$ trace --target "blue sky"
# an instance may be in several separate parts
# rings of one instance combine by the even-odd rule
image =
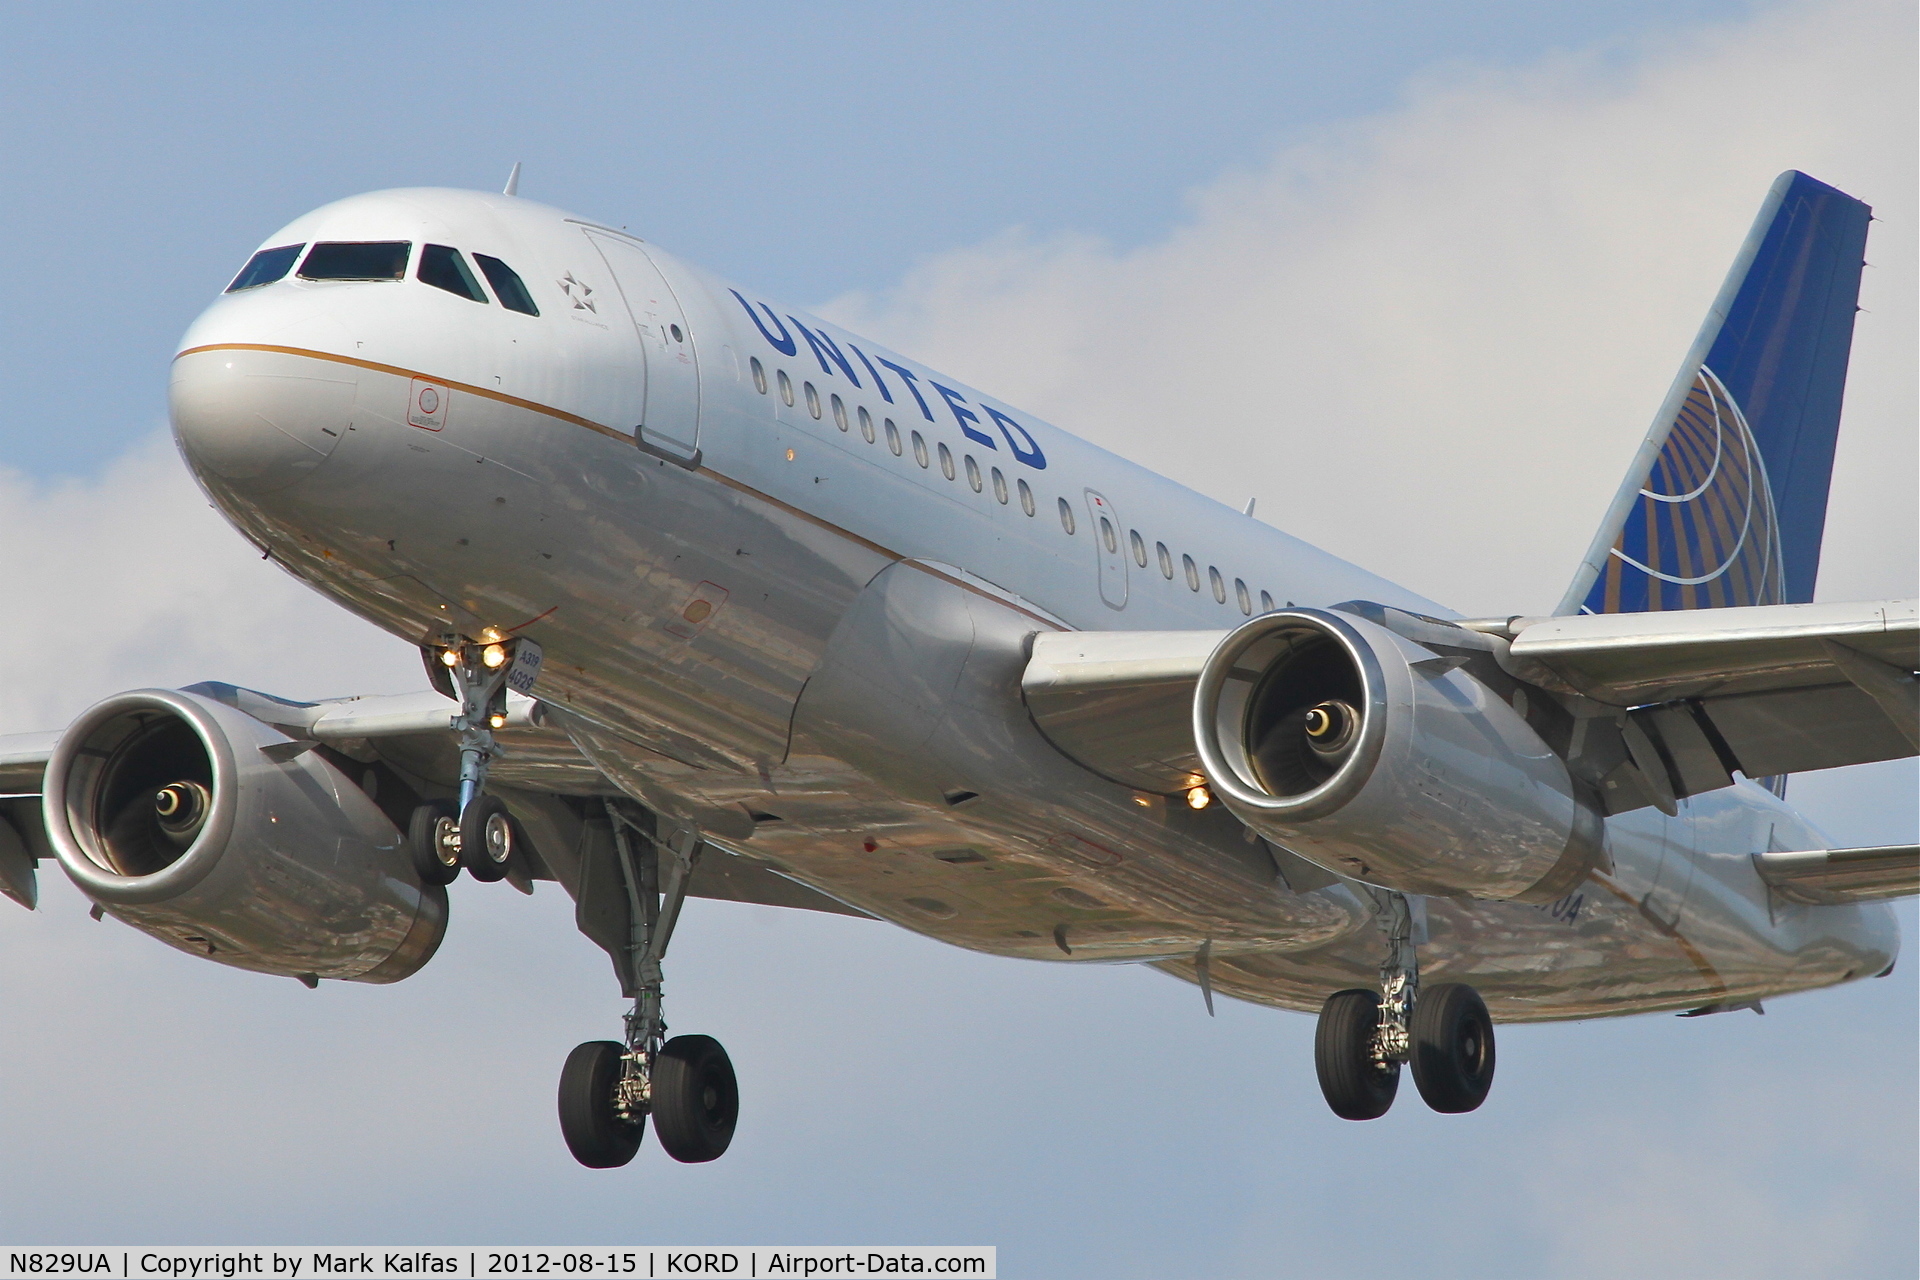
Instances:
[[[498,188],[515,159],[527,165],[524,194],[628,225],[710,268],[803,303],[893,282],[922,257],[1017,226],[1093,233],[1126,245],[1155,237],[1180,216],[1185,193],[1225,171],[1257,163],[1304,128],[1392,106],[1408,80],[1444,63],[1520,64],[1548,50],[1634,38],[1697,18],[1738,16],[1753,6],[1728,0],[1448,6],[1366,1],[1350,4],[1102,4],[391,6],[344,5],[42,6],[12,12],[0,65],[0,171],[8,175],[0,259],[0,334],[21,427],[6,431],[8,464],[38,475],[88,473],[163,414],[163,369],[179,333],[263,236],[304,210],[351,192],[412,184]]]
[[[165,366],[177,336],[257,243],[301,211],[357,190],[426,183],[496,188],[519,159],[527,195],[621,224],[774,297],[812,306],[1181,479],[1471,613],[1544,609],[1558,594],[1773,174],[1793,164],[1863,195],[1878,211],[1820,588],[1828,600],[1914,595],[1913,14],[1905,4],[848,6],[349,6],[46,7],[12,13],[0,55],[0,370],[0,544],[8,547],[13,685],[0,701],[0,733],[54,726],[115,689],[220,678],[297,697],[417,687],[417,657],[262,565],[196,496],[164,437]],[[960,953],[878,924],[703,902],[688,908],[669,972],[674,1029],[718,1034],[742,1069],[746,1110],[737,1147],[715,1166],[677,1167],[652,1146],[614,1175],[574,1167],[556,1136],[551,1089],[566,1049],[617,1026],[606,960],[572,929],[565,894],[457,883],[450,940],[430,967],[397,987],[301,986],[204,964],[106,922],[55,872],[31,917],[0,902],[0,1236],[10,1241],[997,1243],[1010,1276],[1910,1276],[1915,1273],[1917,966],[1909,953],[1890,979],[1769,1003],[1767,1016],[1657,1017],[1505,1030],[1494,1099],[1473,1117],[1438,1117],[1409,1102],[1368,1126],[1329,1117],[1312,1078],[1312,1020],[1228,1002],[1208,1020],[1196,991],[1143,968],[1021,964]],[[1795,778],[1792,793],[1840,844],[1916,839],[1912,762]]]

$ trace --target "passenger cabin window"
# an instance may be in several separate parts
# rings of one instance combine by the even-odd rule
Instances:
[[[764,367],[758,357],[752,357],[750,361],[750,370],[753,383],[758,393],[763,395],[767,394],[768,386]]]
[[[1058,511],[1063,528],[1067,534],[1071,535],[1075,533],[1076,525],[1073,509],[1065,498],[1059,498],[1058,503]]]
[[[937,448],[941,470],[946,479],[953,480],[956,474],[954,459],[948,446],[944,443],[940,443]]]
[[[296,274],[301,278],[315,280],[404,280],[411,242],[320,242],[313,246]]]
[[[830,404],[833,418],[839,430],[846,433],[849,429],[849,423],[844,404],[840,396],[836,394],[831,396]]]
[[[977,493],[981,492],[983,488],[982,473],[976,461],[970,454],[964,457],[964,466],[968,482],[972,490]]]
[[[421,282],[476,302],[484,304],[488,301],[476,278],[457,249],[445,245],[427,244],[423,246],[414,277]]]
[[[1243,614],[1251,616],[1252,611],[1252,604],[1249,589],[1242,579],[1236,579],[1234,584],[1237,603]]]
[[[780,398],[786,406],[791,407],[795,404],[793,389],[791,381],[787,373],[783,370],[778,370],[777,376]]]
[[[865,441],[870,444],[875,442],[875,431],[873,421],[868,410],[863,406],[858,409],[857,414],[861,433]]]
[[[886,419],[883,424],[888,447],[894,456],[902,455],[902,448],[901,437],[897,427],[891,419]]]
[[[264,249],[253,255],[224,292],[231,293],[276,282],[285,277],[305,245],[295,244]]]
[[[811,417],[817,420],[822,417],[822,409],[819,396],[813,384],[807,381],[804,385],[804,392],[807,408]]]
[[[476,252],[473,256],[502,306],[509,310],[537,317],[540,313],[530,293],[517,273],[500,259]]]
[[[1212,594],[1218,603],[1226,603],[1226,592],[1224,580],[1217,567],[1210,566],[1208,572]]]
[[[1106,550],[1110,555],[1118,552],[1118,542],[1115,529],[1108,517],[1100,516],[1099,522],[1101,537]]]
[[[1137,530],[1130,530],[1129,538],[1132,552],[1137,565],[1144,568],[1148,562],[1145,541]]]
[[[1004,506],[1009,500],[1008,490],[1004,476],[998,467],[991,469],[991,476],[994,495],[997,501]]]
[[[916,430],[911,433],[912,446],[915,459],[919,466],[925,468],[929,466],[929,456],[925,441],[920,432]]]
[[[1163,543],[1156,543],[1156,552],[1160,569],[1165,578],[1171,580],[1174,574],[1173,562],[1168,547]]]
[[[1022,510],[1030,518],[1036,514],[1036,503],[1032,492],[1028,484],[1023,478],[1016,482]]]
[[[1269,592],[1262,590],[1260,593],[1260,599],[1261,609],[1263,613],[1272,612],[1275,608],[1275,604],[1273,598]]]
[[[1200,588],[1200,580],[1197,565],[1190,555],[1182,555],[1182,563],[1187,584],[1191,590],[1197,592]]]

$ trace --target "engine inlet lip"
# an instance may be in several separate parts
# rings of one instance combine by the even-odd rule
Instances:
[[[140,689],[111,696],[82,713],[59,738],[45,772],[43,814],[49,841],[64,870],[82,891],[105,905],[140,905],[167,901],[194,887],[213,870],[233,831],[237,808],[237,770],[228,737],[208,705],[190,695],[166,689]],[[74,820],[87,821],[97,777],[75,795],[69,785],[77,758],[99,730],[120,715],[158,712],[184,720],[199,738],[212,766],[212,806],[205,825],[191,845],[170,865],[145,876],[123,876],[106,866],[104,854],[88,847],[96,841],[77,836]]]
[[[1371,775],[1384,747],[1388,702],[1385,676],[1373,649],[1351,623],[1332,611],[1314,608],[1295,608],[1259,615],[1227,634],[1206,661],[1196,684],[1192,715],[1194,740],[1207,782],[1228,806],[1288,821],[1308,821],[1332,814],[1354,799]],[[1268,793],[1234,757],[1221,744],[1218,705],[1236,664],[1252,647],[1282,631],[1315,631],[1340,646],[1360,676],[1362,725],[1359,740],[1341,766],[1316,788],[1298,795],[1280,798]]]

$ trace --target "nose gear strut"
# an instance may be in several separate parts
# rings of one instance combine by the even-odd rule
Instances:
[[[459,711],[449,724],[458,734],[460,761],[458,801],[449,815],[442,804],[425,806],[416,814],[412,839],[415,861],[428,883],[446,883],[464,866],[479,881],[497,881],[506,875],[514,854],[515,830],[506,804],[485,792],[489,766],[502,752],[494,733],[506,723],[508,690],[530,695],[542,660],[541,647],[529,638],[506,639],[489,630],[478,641],[448,634],[440,645],[422,649],[436,687],[459,702]]]

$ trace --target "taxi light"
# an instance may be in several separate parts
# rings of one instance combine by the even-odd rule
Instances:
[[[496,669],[506,663],[508,655],[504,646],[498,643],[491,643],[484,647],[481,655],[483,664],[490,669]]]
[[[507,720],[506,714],[494,713],[489,716],[489,723],[490,727],[497,730],[505,727]]]
[[[1186,796],[1189,807],[1194,810],[1202,810],[1208,807],[1212,800],[1211,793],[1205,785],[1197,785],[1189,789]]]
[[[450,668],[457,667],[460,663],[460,653],[458,649],[449,647],[441,652],[440,659],[444,665]]]

